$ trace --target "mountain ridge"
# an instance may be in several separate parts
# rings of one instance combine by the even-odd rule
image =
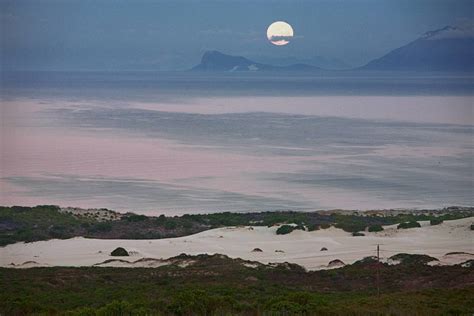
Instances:
[[[256,62],[242,56],[229,55],[216,50],[211,50],[204,53],[199,64],[190,69],[193,71],[203,71],[212,72],[216,71],[239,72],[273,71],[285,71],[290,72],[295,71],[299,72],[304,71],[306,72],[311,71],[319,71],[324,69],[314,66],[301,63],[284,66],[276,66],[268,64]]]
[[[443,28],[427,32],[417,39],[403,46],[397,48],[357,69],[362,70],[426,71],[465,71],[469,72],[474,70],[474,38],[472,30],[462,28],[453,26],[447,26]]]
[[[363,66],[344,70],[361,71],[445,71],[468,72],[474,71],[474,28],[449,26],[427,32],[413,41],[392,50],[380,57],[372,60]],[[193,67],[191,71],[222,72],[258,72],[262,71],[283,72],[297,72],[316,73],[320,71],[342,71],[335,69],[327,69],[304,63],[296,63],[288,65],[275,65],[263,62],[257,62],[245,57],[226,54],[216,50],[211,50],[204,53],[199,64]]]

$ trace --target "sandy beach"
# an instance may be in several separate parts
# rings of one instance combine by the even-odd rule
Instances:
[[[337,259],[341,260],[347,265],[365,257],[376,255],[376,247],[380,244],[380,253],[382,260],[386,260],[391,256],[398,253],[427,254],[440,260],[434,264],[457,264],[474,258],[474,232],[469,229],[474,217],[450,221],[431,227],[428,222],[421,222],[422,228],[406,229],[397,229],[395,225],[385,226],[384,231],[376,233],[366,232],[364,237],[354,237],[350,234],[334,227],[311,232],[296,230],[286,235],[276,235],[276,227],[229,227],[214,229],[185,237],[154,240],[115,240],[76,238],[64,240],[53,240],[28,243],[17,243],[0,248],[0,267],[69,266],[92,266],[110,259],[121,259],[131,262],[144,258],[165,259],[184,253],[191,255],[220,253],[230,257],[267,263],[288,262],[299,264],[310,270],[326,269],[330,261]],[[139,267],[150,267],[167,264],[160,260],[143,260],[136,263],[130,263],[117,261],[106,264],[106,266]],[[117,247],[124,247],[132,255],[128,257],[113,257],[108,254]],[[262,252],[252,251],[258,247]],[[320,251],[324,246],[328,251]]]

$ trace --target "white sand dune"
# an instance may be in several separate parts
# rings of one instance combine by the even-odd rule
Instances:
[[[63,266],[91,266],[109,259],[121,259],[132,262],[142,258],[151,258],[131,264],[122,261],[110,262],[104,266],[132,267],[150,267],[162,265],[163,261],[153,259],[165,259],[184,253],[192,255],[221,253],[233,258],[239,258],[267,263],[274,262],[287,262],[296,263],[312,270],[327,268],[328,263],[337,258],[348,264],[367,256],[376,255],[376,247],[379,243],[381,257],[385,259],[397,253],[426,254],[440,259],[439,264],[456,264],[474,258],[474,231],[469,230],[474,217],[457,220],[447,221],[437,226],[430,226],[425,223],[419,228],[397,230],[396,225],[386,226],[384,231],[377,233],[368,233],[363,237],[354,237],[340,229],[332,228],[310,232],[298,230],[286,235],[276,235],[276,227],[231,227],[214,229],[186,237],[152,240],[114,240],[75,238],[64,240],[53,240],[30,243],[17,243],[0,248],[0,267]],[[108,254],[117,247],[123,247],[133,254],[129,257],[112,257]],[[251,252],[255,248],[260,248],[263,252]],[[33,260],[36,264],[21,264]],[[326,247],[328,251],[321,251],[321,247]]]

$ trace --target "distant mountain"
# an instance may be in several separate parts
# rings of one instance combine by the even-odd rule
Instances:
[[[259,62],[263,62],[277,66],[285,66],[297,64],[305,64],[317,67],[328,70],[335,70],[352,69],[351,65],[339,59],[335,58],[330,58],[314,55],[316,56],[305,58],[307,57],[285,56],[280,56],[280,57],[264,55],[255,55],[251,58]]]
[[[389,70],[432,71],[474,71],[474,33],[472,29],[466,29],[458,27],[447,26],[441,29],[425,33],[423,36],[408,44],[392,51],[380,58],[372,61],[358,69],[369,70]]]
[[[221,71],[233,72],[237,71],[242,72],[271,71],[296,72],[308,72],[321,70],[321,68],[305,64],[294,64],[286,66],[277,66],[256,62],[241,56],[233,56],[222,53],[218,51],[206,51],[202,57],[200,64],[192,68],[193,71],[200,71],[223,72]]]

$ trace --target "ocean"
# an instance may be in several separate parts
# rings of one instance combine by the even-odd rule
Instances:
[[[226,211],[309,210],[327,209],[438,208],[452,205],[473,206],[473,171],[474,77],[464,74],[368,73],[339,71],[312,75],[265,73],[198,74],[187,72],[23,72],[1,73],[1,116],[0,205],[24,205],[51,204],[89,208],[108,208],[152,215],[163,214],[172,215]]]

